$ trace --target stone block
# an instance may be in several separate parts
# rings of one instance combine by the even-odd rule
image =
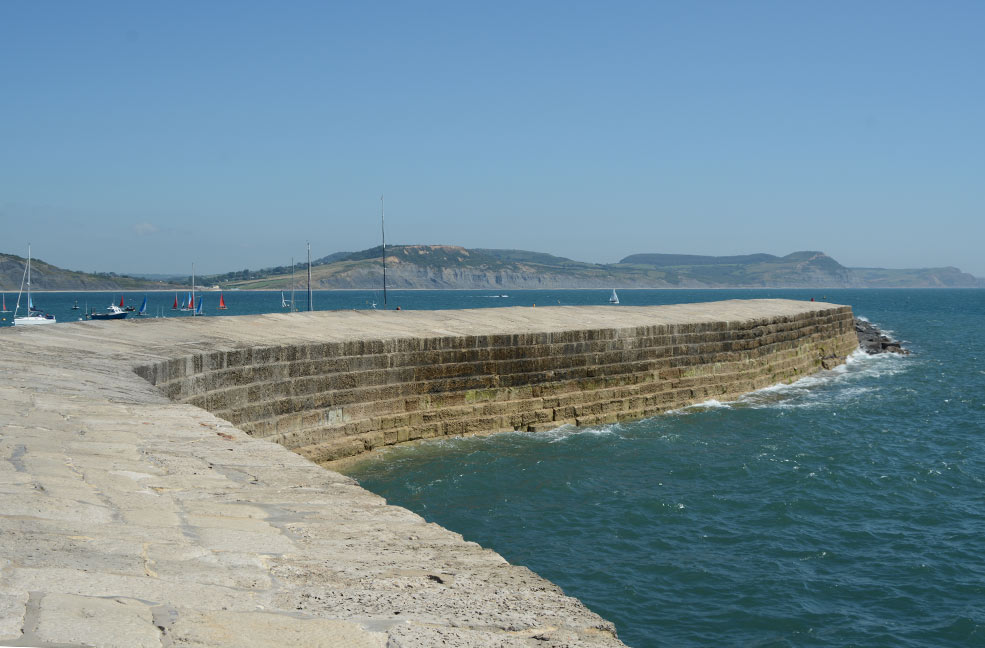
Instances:
[[[151,608],[141,601],[127,598],[103,598],[65,594],[46,594],[41,601],[37,622],[31,634],[41,643],[63,645],[94,645],[109,648],[158,648],[162,646],[161,633],[154,623]]]

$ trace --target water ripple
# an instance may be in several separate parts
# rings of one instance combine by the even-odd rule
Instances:
[[[383,459],[364,462],[354,473],[365,486],[542,574],[617,624],[621,638],[630,646],[985,646],[985,397],[985,376],[976,358],[985,358],[985,298],[976,292],[876,291],[864,294],[866,315],[911,339],[917,353],[909,358],[853,356],[847,366],[786,385],[777,385],[724,404],[712,401],[646,420],[591,428],[564,427],[547,433],[517,433],[441,441],[392,450]]]

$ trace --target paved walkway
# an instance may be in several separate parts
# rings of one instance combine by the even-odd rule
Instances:
[[[522,308],[435,312],[355,312],[61,324],[49,327],[0,330],[0,645],[71,646],[436,646],[618,646],[612,625],[525,568],[509,565],[498,555],[365,491],[349,478],[321,468],[279,446],[254,439],[199,408],[172,403],[132,372],[135,366],[212,349],[346,339],[618,327],[678,321],[734,320],[824,308],[823,304],[762,300],[654,308]]]

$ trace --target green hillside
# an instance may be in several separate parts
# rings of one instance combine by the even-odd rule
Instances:
[[[820,251],[798,251],[782,257],[764,253],[718,257],[697,255],[643,254],[630,255],[617,264],[592,264],[544,253],[523,250],[475,249],[443,245],[396,245],[387,247],[387,282],[389,287],[426,289],[459,288],[636,288],[843,287],[976,287],[980,281],[956,269],[922,270],[857,270],[844,266]],[[331,255],[335,260],[313,264],[312,275],[313,285],[318,288],[378,288],[382,282],[381,246],[361,251]],[[247,273],[253,277],[230,281],[227,286],[243,288],[285,288],[290,278],[282,272],[265,270]],[[224,283],[220,277],[202,278],[208,283]],[[302,278],[300,270],[297,279],[300,285]]]
[[[633,254],[614,264],[592,264],[540,252],[506,249],[474,249],[445,245],[396,245],[387,247],[387,285],[396,289],[526,289],[607,288],[895,288],[985,287],[985,282],[953,267],[903,270],[845,267],[821,251],[800,251],[782,257],[764,253],[721,257],[671,254]],[[319,289],[376,289],[382,285],[381,246],[355,252],[338,252],[312,262],[312,286]],[[110,273],[87,273],[65,270],[36,259],[32,261],[32,286],[38,290],[131,290],[175,287],[173,283]],[[278,266],[254,270],[246,269],[198,278],[198,284],[247,289],[290,289],[291,266]],[[9,292],[19,289],[25,265],[25,258],[0,253],[0,289]],[[307,266],[299,262],[294,269],[297,288],[307,283]]]
[[[88,273],[59,268],[35,257],[31,262],[31,281],[33,290],[126,290],[168,288],[174,285],[168,282],[151,280],[113,273]],[[0,253],[0,290],[10,292],[20,290],[27,259],[16,255]]]

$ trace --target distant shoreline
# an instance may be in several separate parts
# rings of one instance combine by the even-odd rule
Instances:
[[[665,287],[647,288],[614,286],[617,291],[633,291],[652,290],[671,291],[754,290],[758,291],[765,290],[815,291],[832,290],[927,290],[931,291],[944,290],[981,290],[984,288],[971,286],[909,287],[892,286],[878,287],[844,287],[822,286],[788,287],[755,286],[735,287]],[[497,293],[539,291],[611,291],[613,287],[577,288],[387,288],[388,292],[468,292],[485,291]],[[32,294],[49,293],[118,293],[122,294],[139,293],[178,293],[191,292],[188,287],[176,289],[64,289],[55,290],[32,289]],[[254,293],[270,292],[269,293],[289,292],[289,289],[228,289],[196,288],[195,293],[235,292]],[[381,288],[312,288],[312,292],[382,292]],[[17,294],[18,290],[0,289],[1,294]],[[304,293],[307,289],[295,289],[295,293]]]

